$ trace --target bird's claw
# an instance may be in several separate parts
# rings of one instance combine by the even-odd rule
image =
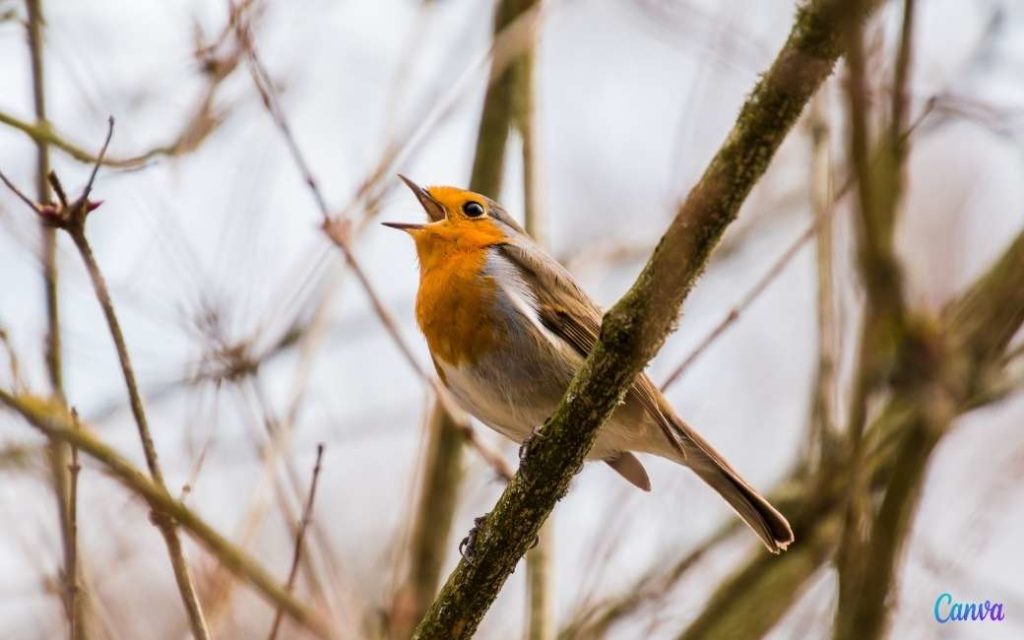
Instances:
[[[474,518],[474,525],[463,540],[459,543],[459,553],[468,563],[473,563],[475,555],[474,550],[478,533],[478,527],[482,524],[487,515]]]
[[[541,431],[542,427],[537,427],[532,430],[531,434],[524,439],[520,446],[518,454],[520,462],[522,462],[526,456],[535,438],[543,438]]]

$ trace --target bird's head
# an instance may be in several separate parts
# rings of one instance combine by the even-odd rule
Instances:
[[[404,176],[399,176],[414,193],[429,218],[427,223],[384,222],[385,226],[406,231],[414,239],[421,264],[426,268],[452,254],[479,251],[508,240],[511,236],[524,234],[523,230],[499,204],[483,195],[454,187],[445,186],[421,187]]]

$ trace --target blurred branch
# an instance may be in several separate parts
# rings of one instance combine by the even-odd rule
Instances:
[[[660,389],[663,393],[684,374],[716,340],[720,338],[761,295],[780,274],[808,241],[815,236],[823,221],[830,218],[835,206],[830,206],[828,210],[803,231],[772,264],[769,268],[713,328],[678,366],[672,370],[661,385]],[[841,197],[841,192],[837,197]]]
[[[517,107],[517,101],[530,99],[517,94],[519,76],[524,73],[528,82],[531,51],[536,36],[534,29],[528,29],[526,34],[527,40],[520,44],[519,51],[505,59],[492,58],[490,73],[477,135],[477,149],[472,169],[471,190],[499,198],[504,172],[507,141]],[[538,0],[502,0],[496,7],[493,30],[496,47],[501,34],[516,20],[538,5]]]
[[[608,598],[589,607],[576,611],[557,636],[562,640],[579,640],[604,637],[612,626],[643,609],[652,607],[666,599],[676,584],[710,552],[740,529],[740,520],[731,519],[702,543],[671,564],[658,563],[630,584],[621,589],[619,595]]]
[[[308,608],[283,589],[263,567],[226,539],[195,513],[118,453],[95,437],[90,429],[84,426],[77,428],[64,408],[27,394],[14,395],[0,388],[0,402],[18,413],[33,426],[49,437],[59,439],[79,448],[84,453],[101,463],[105,471],[146,502],[155,514],[185,529],[212,555],[235,575],[251,584],[271,604],[282,607],[293,620],[322,638],[333,638],[334,634],[318,614]]]
[[[129,169],[136,169],[159,157],[175,157],[195,150],[223,121],[224,115],[215,112],[213,106],[214,89],[212,85],[206,89],[196,109],[176,137],[166,144],[154,147],[136,155],[123,157],[103,158],[101,164],[110,168]],[[71,142],[62,134],[56,132],[50,124],[45,122],[36,124],[28,123],[8,113],[0,111],[0,123],[21,131],[38,143],[52,146],[64,152],[77,161],[88,164],[96,162],[99,158],[76,144]]]
[[[390,622],[391,637],[407,638],[436,593],[458,500],[458,491],[463,475],[461,456],[464,439],[462,428],[453,422],[468,422],[468,416],[463,412],[454,415],[436,405],[431,410],[426,433],[426,446],[417,507],[413,523],[409,551],[408,571],[396,594]]]
[[[505,98],[511,108],[511,122],[519,132],[522,158],[524,213],[524,229],[541,247],[546,245],[547,210],[541,202],[543,174],[538,146],[536,106],[537,85],[534,80],[537,34],[535,29],[530,36],[530,42],[504,73],[501,79],[492,79],[488,89],[488,98],[503,85],[511,85]],[[526,553],[527,610],[526,640],[554,640],[556,633],[554,605],[555,593],[554,583],[555,523],[552,516],[540,529],[536,545]],[[502,4],[517,5],[518,11],[507,16],[507,22],[539,5],[539,0],[519,0]],[[499,16],[495,26],[496,38],[506,26]],[[485,103],[484,117],[490,103]]]
[[[245,386],[239,385],[239,391],[249,390],[259,411],[254,420],[264,426],[269,441],[263,446],[257,446],[281,513],[292,535],[297,537],[303,525],[290,504],[289,495],[298,503],[302,502],[304,487],[301,476],[289,454],[291,437],[294,431],[294,422],[289,415],[284,422],[276,414],[263,388],[260,371],[235,382],[248,382]],[[336,603],[338,592],[328,595],[319,579],[318,569],[336,569],[332,554],[328,554],[329,559],[323,562],[315,562],[311,548],[305,554],[299,556],[310,590],[327,609]],[[325,535],[314,522],[311,533],[325,547]],[[278,459],[283,459],[283,470],[289,487],[283,485],[276,470]]]
[[[243,422],[259,424],[265,429],[268,441],[255,446],[262,466],[262,475],[237,526],[240,536],[235,546],[244,551],[259,532],[259,527],[268,511],[267,501],[263,496],[264,485],[269,484],[288,533],[297,539],[302,529],[304,537],[312,534],[313,539],[303,543],[303,552],[297,557],[313,602],[326,610],[327,620],[337,631],[342,621],[336,617],[333,607],[341,602],[337,589],[328,594],[318,572],[328,573],[336,568],[335,555],[326,551],[320,556],[315,556],[316,548],[312,543],[317,541],[323,549],[327,546],[317,521],[303,524],[304,519],[293,510],[290,498],[293,494],[296,501],[303,500],[303,490],[308,503],[308,494],[291,459],[288,454],[294,422],[290,414],[283,422],[277,418],[262,388],[259,370],[254,369],[233,380],[241,403],[253,413],[242,416]],[[204,593],[208,594],[207,615],[215,634],[224,613],[230,612],[236,584],[230,571],[221,564],[211,568],[203,581]],[[283,457],[283,472],[289,486],[279,478],[277,465]]]
[[[57,203],[29,204],[44,223],[67,232],[75,244],[84,263],[113,340],[149,471],[156,485],[166,493],[166,487],[125,340],[108,287],[85,233],[86,217],[102,203],[90,199],[92,188],[113,134],[114,119],[109,117],[106,137],[89,178],[79,197],[70,202],[55,172],[48,175],[51,186],[59,199]],[[173,522],[154,513],[153,522],[164,537],[176,581],[189,618],[193,634],[197,640],[207,640],[209,634],[187,562]],[[3,176],[3,181],[18,194],[18,189]]]
[[[848,17],[844,2],[817,0],[800,7],[790,37],[743,107],[735,127],[679,210],[632,289],[604,316],[599,342],[575,377],[554,415],[548,420],[497,504],[476,530],[472,561],[463,558],[417,629],[415,638],[469,638],[512,570],[532,542],[545,518],[565,493],[573,475],[579,470],[600,426],[617,405],[626,390],[674,326],[681,305],[726,227],[734,220],[745,197],[764,172],[773,155],[812,94],[830,72],[841,51],[839,32]]]
[[[68,637],[77,640],[88,637],[85,619],[84,598],[80,591],[77,528],[77,451],[72,449],[69,462],[68,447],[57,441],[51,441],[47,453],[58,514],[64,565],[61,578],[63,602],[68,623]],[[64,395],[56,240],[55,230],[40,222],[42,241],[42,271],[47,322],[44,350],[47,374],[53,396],[63,403]],[[46,92],[43,34],[44,21],[42,0],[26,0],[27,17],[26,26],[31,70],[34,113],[37,126],[47,126]],[[38,202],[50,202],[51,194],[47,177],[50,171],[49,145],[44,140],[36,140],[36,197]]]
[[[887,385],[897,394],[918,396],[917,386],[931,386],[934,369],[928,370],[909,353],[916,348],[928,350],[934,337],[924,334],[924,323],[909,318],[903,294],[903,274],[894,248],[894,231],[902,193],[904,146],[899,131],[905,115],[905,86],[895,86],[891,134],[881,137],[876,163],[870,158],[871,136],[868,125],[871,114],[868,97],[866,62],[861,28],[848,32],[848,55],[849,151],[857,183],[857,216],[855,225],[860,278],[866,294],[847,434],[851,469],[842,540],[837,558],[839,592],[835,634],[839,638],[875,637],[881,633],[881,610],[869,620],[858,619],[859,603],[874,597],[864,594],[865,585],[877,579],[866,572],[875,569],[864,557],[878,553],[870,496],[863,460],[863,431],[867,423],[869,403]],[[897,80],[907,83],[913,1],[906,0],[903,35],[897,67]],[[888,592],[888,579],[881,584],[880,606]],[[912,380],[903,385],[897,377]],[[910,496],[909,488],[900,495]],[[918,463],[923,468],[927,457]]]
[[[312,475],[308,496],[296,534],[292,562],[285,588],[285,593],[292,594],[297,576],[304,543],[305,533],[312,519],[312,514],[321,467],[324,446],[321,442],[317,447],[316,459]],[[284,609],[279,603],[269,636],[269,640],[275,640],[279,631],[284,615]]]
[[[838,331],[836,327],[834,276],[833,271],[833,223],[831,214],[834,207],[829,129],[825,114],[824,96],[820,93],[813,102],[809,123],[811,147],[810,204],[817,226],[815,233],[817,289],[816,307],[817,325],[817,347],[818,355],[811,401],[809,439],[805,456],[810,472],[818,470],[825,461],[832,458],[838,427],[837,405]]]
[[[379,201],[395,183],[391,178],[404,161],[422,145],[429,133],[464,101],[468,85],[478,69],[490,63],[490,79],[495,78],[526,50],[530,47],[542,16],[541,5],[537,4],[534,8],[526,11],[510,22],[493,40],[490,50],[482,57],[473,63],[466,72],[453,81],[445,81],[446,92],[432,107],[423,109],[425,116],[419,119],[408,129],[397,133],[384,148],[377,162],[360,185],[353,197],[341,210],[341,216],[347,217],[361,207],[368,211],[373,211]],[[485,189],[476,189],[481,192],[494,194],[497,190]],[[504,0],[508,2],[521,2],[524,0]]]
[[[11,341],[6,329],[0,324],[0,344],[7,355],[8,363],[8,369],[12,383],[15,389],[23,388],[24,382],[21,372],[20,361]]]
[[[1024,321],[1024,232],[1020,233],[993,266],[944,311],[937,334],[945,337],[944,361],[938,368],[944,372],[939,389],[950,395],[954,416],[997,399],[987,386],[999,378],[990,370],[1004,362],[1002,354]],[[884,517],[879,519],[885,532],[867,551],[876,570],[891,571],[913,502],[915,479],[920,477],[924,460],[936,445],[934,432],[914,429],[922,421],[921,412],[935,405],[924,401],[906,390],[889,398],[865,432],[863,472],[872,495],[882,495]],[[681,637],[758,637],[765,634],[798,599],[800,582],[788,582],[788,589],[761,589],[756,585],[775,580],[763,574],[774,570],[774,565],[767,565],[757,556],[735,571],[720,584],[706,607]],[[829,551],[809,557],[820,567],[833,555],[840,538],[836,535],[837,519],[844,513],[851,461],[841,460],[820,470],[818,479],[805,478],[798,494],[785,500],[798,512],[791,520],[796,534],[802,540],[832,540]],[[745,601],[747,589],[759,592],[758,611],[773,613],[768,619],[748,614],[747,610],[734,604],[724,608],[714,603]],[[804,580],[814,575],[813,567],[803,568]],[[941,412],[925,418],[936,424],[936,418],[944,419]],[[883,597],[865,592],[869,599]],[[929,393],[937,387],[923,387]]]
[[[205,84],[195,105],[176,135],[169,141],[132,156],[100,158],[80,145],[69,140],[67,136],[57,131],[44,117],[40,119],[37,107],[37,123],[27,122],[9,113],[0,110],[0,123],[20,131],[32,139],[38,145],[51,146],[62,151],[79,162],[90,164],[100,163],[110,168],[131,169],[140,168],[152,160],[162,157],[176,157],[196,150],[223,123],[226,113],[217,110],[214,104],[217,93],[223,81],[231,75],[240,60],[241,50],[236,50],[218,55],[214,48],[199,46],[195,54],[199,61]],[[31,5],[39,0],[29,0]],[[45,202],[48,198],[39,200]]]
[[[768,288],[798,253],[803,246],[813,238],[820,237],[826,230],[831,228],[832,218],[838,208],[839,202],[847,195],[854,183],[854,176],[850,175],[833,195],[829,186],[829,193],[821,197],[829,198],[828,202],[815,204],[815,217],[811,224],[797,237],[769,267],[765,272],[709,332],[680,364],[670,372],[660,387],[663,392],[680,379],[707,350],[713,343],[719,339]],[[901,135],[903,144],[917,131],[919,126],[933,110],[930,102],[921,112],[915,120]]]
[[[803,541],[778,558],[759,553],[741,569],[720,583],[698,617],[678,636],[679,640],[754,638],[762,637],[771,629],[803,591],[808,581],[831,555],[839,535],[839,518],[833,517],[819,521],[810,531],[794,527]]]

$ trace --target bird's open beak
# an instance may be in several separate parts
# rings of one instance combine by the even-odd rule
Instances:
[[[427,190],[421,187],[403,175],[399,174],[399,178],[410,188],[417,198],[432,222],[436,222],[445,219],[445,211],[443,206],[433,198]]]
[[[423,228],[424,224],[414,223],[392,222],[382,222],[381,225],[388,227],[405,231],[415,231]]]

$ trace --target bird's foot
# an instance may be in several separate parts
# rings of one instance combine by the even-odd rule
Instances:
[[[520,462],[522,462],[526,456],[531,446],[536,438],[543,438],[542,427],[537,427],[532,430],[531,434],[524,439],[520,446],[518,454]]]
[[[463,540],[459,543],[459,553],[469,563],[474,563],[475,555],[474,550],[477,538],[479,525],[480,526],[486,518],[486,514],[474,519],[474,525]]]

